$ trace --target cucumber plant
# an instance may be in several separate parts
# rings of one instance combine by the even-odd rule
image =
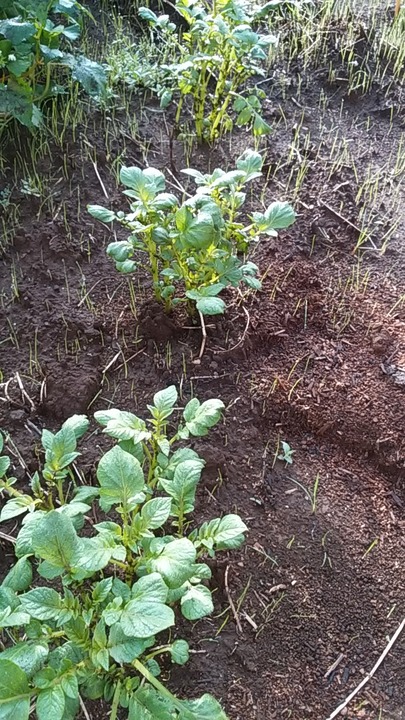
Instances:
[[[195,397],[186,405],[173,433],[169,432],[178,397],[174,385],[155,393],[147,422],[131,413],[113,409],[94,413],[104,432],[118,442],[100,458],[97,469],[97,487],[76,486],[69,502],[38,507],[35,492],[15,544],[17,560],[0,586],[0,719],[28,720],[35,705],[36,720],[73,720],[80,711],[80,698],[104,699],[111,704],[110,720],[116,720],[119,708],[126,710],[128,720],[226,720],[226,716],[217,700],[208,693],[196,700],[180,700],[159,680],[162,659],[184,666],[190,654],[187,640],[177,636],[175,610],[192,623],[214,611],[208,582],[212,573],[205,559],[218,551],[239,548],[247,528],[239,516],[232,514],[195,526],[191,516],[204,462],[192,448],[174,446],[193,437],[205,436],[220,419],[224,405],[214,398],[201,403]],[[79,534],[93,502],[105,517]],[[67,432],[58,439],[60,457],[72,457],[72,437]],[[4,477],[10,462],[4,455],[0,459],[0,475]],[[3,491],[17,493],[12,482],[3,481]],[[70,429],[79,427],[77,418],[67,425]]]
[[[242,283],[253,289],[260,289],[260,282],[256,276],[258,269],[254,263],[241,258],[241,252],[245,253],[262,235],[277,236],[277,231],[291,225],[295,219],[294,211],[287,202],[274,202],[263,212],[254,212],[248,224],[242,223],[241,210],[246,198],[245,185],[262,175],[263,160],[258,152],[247,150],[236,160],[236,169],[226,172],[219,168],[211,174],[203,174],[196,170],[189,169],[182,171],[192,177],[197,186],[194,194],[181,201],[175,195],[166,192],[164,174],[153,168],[123,167],[119,177],[127,189],[123,193],[131,199],[129,212],[116,212],[97,205],[88,206],[88,210],[93,217],[105,223],[117,221],[130,231],[129,239],[114,241],[107,246],[107,254],[114,260],[118,272],[131,273],[141,266],[151,274],[156,298],[164,304],[168,312],[178,303],[185,302],[191,315],[196,309],[204,315],[222,314],[227,306],[219,294],[228,286],[236,287]]]
[[[276,36],[262,33],[253,29],[257,21],[255,13],[249,11],[246,5],[234,0],[216,0],[212,3],[205,0],[176,0],[175,9],[188,26],[186,32],[170,27],[171,35],[177,35],[177,57],[174,62],[160,66],[164,80],[158,89],[163,107],[167,106],[175,94],[179,95],[176,117],[176,125],[180,120],[185,98],[191,100],[191,111],[194,121],[196,138],[200,141],[204,139],[212,142],[226,131],[232,129],[233,121],[229,111],[234,103],[237,112],[236,123],[240,125],[250,125],[255,136],[268,134],[271,129],[262,116],[261,109],[265,93],[256,88],[247,89],[247,81],[254,76],[263,76],[270,49],[277,41]],[[139,15],[151,25],[158,37],[162,35],[161,20],[149,7],[139,9]],[[246,101],[247,105],[243,112],[237,106]],[[166,24],[163,32],[169,32]],[[246,99],[240,93],[247,93]]]
[[[104,92],[106,81],[105,69],[100,65],[81,54],[73,54],[71,50],[74,43],[80,36],[84,15],[91,15],[77,0],[0,0],[0,120],[4,124],[13,118],[30,129],[37,127],[41,124],[42,116],[40,105],[43,100],[65,91],[61,73],[56,71],[61,68],[68,71],[73,81],[78,81],[89,95],[98,96]]]

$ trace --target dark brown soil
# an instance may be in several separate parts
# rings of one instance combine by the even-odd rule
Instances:
[[[277,240],[261,243],[254,256],[265,276],[262,292],[248,296],[242,306],[238,294],[228,293],[229,309],[224,319],[208,321],[208,343],[200,364],[196,363],[201,341],[200,328],[181,315],[168,318],[152,301],[146,277],[133,278],[136,306],[131,302],[127,278],[118,275],[105,255],[106,233],[84,210],[87,202],[122,207],[123,198],[108,167],[122,153],[125,164],[144,164],[146,141],[148,164],[177,173],[185,163],[180,141],[169,142],[158,114],[145,108],[137,139],[117,135],[111,159],[106,158],[103,117],[95,113],[85,132],[96,153],[98,171],[109,197],[106,201],[94,168],[79,139],[71,139],[36,164],[36,172],[46,178],[43,198],[24,195],[14,187],[12,201],[19,206],[19,223],[13,242],[0,259],[0,292],[3,307],[0,317],[0,428],[8,431],[31,471],[35,466],[36,428],[56,429],[68,415],[114,406],[142,413],[155,390],[175,382],[185,402],[193,391],[201,398],[220,397],[227,407],[223,424],[198,446],[207,463],[196,513],[203,519],[231,511],[240,512],[250,530],[244,550],[219,558],[214,574],[216,614],[186,630],[195,653],[186,670],[172,671],[170,684],[178,693],[191,696],[210,691],[223,701],[231,720],[325,720],[373,666],[404,615],[405,330],[403,216],[383,255],[378,252],[383,227],[376,224],[366,251],[355,255],[358,187],[350,164],[344,163],[332,172],[327,158],[336,136],[350,138],[360,177],[370,164],[381,168],[404,132],[399,111],[393,119],[379,110],[379,95],[348,99],[320,79],[304,88],[297,104],[294,86],[283,103],[284,122],[277,122],[278,95],[269,95],[269,119],[275,123],[266,158],[269,174],[264,200],[293,195],[286,182],[300,164],[297,157],[287,161],[297,123],[303,115],[303,133],[311,137],[303,153],[309,169],[296,199],[297,223]],[[405,719],[405,633],[362,693],[349,706],[345,717],[392,720]],[[218,165],[229,166],[250,141],[245,133],[237,132],[219,148],[195,150],[189,164],[205,171]],[[82,444],[84,471],[90,472],[97,455],[94,438]],[[294,450],[292,466],[276,460],[278,444],[284,439]],[[392,202],[388,184],[380,197],[386,225]],[[11,560],[11,546],[1,539],[3,570]],[[89,706],[92,720],[106,718],[105,708]],[[319,485],[314,508],[307,497],[317,477]],[[248,202],[256,205],[263,186],[258,183]],[[328,99],[325,113],[318,106],[320,88]],[[229,604],[229,594],[237,609],[239,630]],[[23,484],[26,476],[15,457],[17,475]],[[15,372],[28,395],[22,394]]]

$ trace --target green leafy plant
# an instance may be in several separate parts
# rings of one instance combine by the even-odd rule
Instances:
[[[283,441],[281,442],[282,452],[277,455],[277,459],[283,461],[287,464],[291,465],[293,462],[293,455],[295,452],[287,442]]]
[[[71,46],[80,36],[83,16],[90,13],[76,0],[8,0],[0,0],[0,119],[6,122],[13,118],[31,129],[40,126],[42,119],[40,105],[42,101],[56,94],[65,92],[65,86],[59,82],[64,78],[60,73],[56,76],[56,71],[61,68],[68,70],[73,81],[79,82],[88,94],[98,96],[103,93],[106,81],[105,71],[102,66],[82,55],[75,55],[70,52]]]
[[[3,649],[0,653],[0,720],[28,720],[34,704],[37,720],[73,720],[79,712],[81,696],[92,699],[103,698],[111,704],[110,720],[116,720],[119,707],[126,709],[128,720],[227,720],[218,700],[207,694],[196,700],[180,700],[158,679],[166,657],[179,666],[188,662],[189,644],[175,632],[176,612],[192,622],[211,613],[214,608],[208,582],[212,572],[204,559],[219,551],[237,548],[243,541],[247,527],[237,515],[227,515],[194,527],[191,515],[204,462],[189,446],[174,448],[179,442],[206,435],[220,419],[224,404],[215,398],[201,403],[195,397],[186,405],[172,435],[169,430],[177,401],[177,389],[172,386],[155,394],[147,422],[131,413],[113,409],[94,414],[106,434],[118,442],[100,458],[97,469],[97,487],[77,486],[69,504],[59,505],[55,497],[54,509],[38,509],[34,499],[15,542],[17,560],[0,586],[0,625]],[[83,500],[97,503],[97,513],[113,511],[79,536],[76,513],[68,510]],[[72,452],[72,439],[59,434],[60,451],[67,461]],[[0,458],[1,475],[8,471],[9,461],[5,456]],[[82,504],[80,529],[91,506]],[[38,576],[34,578],[32,560]]]
[[[216,168],[211,175],[189,169],[182,171],[194,179],[197,186],[195,194],[180,202],[176,196],[166,192],[164,175],[155,168],[142,169],[135,167],[121,168],[120,179],[127,189],[123,192],[131,199],[130,212],[115,212],[94,204],[87,209],[94,218],[106,223],[117,221],[131,231],[130,238],[109,243],[107,253],[114,261],[119,272],[129,273],[135,271],[142,262],[140,252],[147,255],[143,267],[151,273],[156,298],[163,302],[168,311],[179,302],[186,302],[191,313],[194,307],[205,316],[224,313],[225,303],[218,295],[228,286],[237,287],[241,282],[254,289],[261,289],[260,281],[256,278],[257,266],[242,259],[238,253],[244,252],[263,235],[276,237],[279,229],[286,228],[295,221],[294,209],[286,202],[274,202],[263,212],[254,212],[247,225],[241,221],[241,210],[246,198],[245,185],[262,175],[262,157],[258,152],[247,150],[236,160],[236,169],[228,172]]]
[[[80,453],[76,451],[77,441],[87,430],[89,422],[85,415],[75,415],[65,422],[59,432],[54,434],[47,430],[42,432],[42,443],[45,459],[41,474],[36,471],[30,480],[31,495],[20,492],[14,487],[17,481],[15,477],[4,477],[10,465],[9,457],[4,456],[0,458],[0,494],[5,493],[11,497],[4,505],[0,513],[0,521],[4,521],[28,512],[32,512],[37,509],[46,510],[54,509],[56,497],[61,506],[65,506],[66,498],[64,485],[67,478],[74,489],[77,485],[77,479],[72,469],[72,465]],[[81,514],[90,508],[80,503],[71,503],[69,507],[70,514]]]
[[[255,136],[267,134],[272,130],[262,117],[262,103],[265,93],[256,88],[247,88],[247,81],[254,76],[263,76],[270,49],[278,41],[274,35],[262,33],[252,28],[257,24],[257,15],[237,0],[216,0],[212,3],[204,0],[176,0],[175,9],[188,26],[187,31],[180,32],[173,24],[165,24],[162,32],[162,20],[150,8],[140,8],[139,15],[151,25],[160,40],[164,41],[171,32],[171,45],[175,35],[177,39],[177,56],[172,63],[161,65],[162,80],[157,90],[161,97],[162,107],[166,107],[176,94],[180,94],[175,122],[179,123],[185,98],[191,100],[191,110],[197,138],[211,142],[232,128],[233,120],[229,112],[232,106],[237,113],[236,125],[250,125]],[[269,3],[268,12],[272,9]]]

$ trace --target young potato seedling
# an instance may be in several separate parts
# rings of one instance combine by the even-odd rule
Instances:
[[[39,503],[40,490],[34,487],[31,504],[24,504],[25,517],[15,543],[17,560],[0,586],[0,718],[28,719],[35,709],[37,720],[73,720],[80,712],[80,698],[102,699],[111,704],[110,720],[116,720],[121,707],[129,720],[227,720],[218,700],[207,693],[196,700],[179,700],[159,679],[162,657],[183,666],[189,659],[189,644],[176,633],[176,613],[193,622],[214,611],[208,582],[212,574],[204,558],[241,546],[247,528],[239,516],[231,514],[195,526],[191,516],[204,462],[190,446],[174,447],[191,437],[203,437],[219,422],[224,404],[215,398],[201,403],[195,397],[186,405],[174,432],[170,432],[178,396],[174,385],[155,394],[146,421],[129,412],[112,409],[94,413],[104,432],[118,442],[100,458],[97,469],[98,486],[76,486],[68,502],[64,492],[59,501]],[[59,456],[49,473],[43,472],[45,483],[55,481],[54,470],[62,475],[76,453],[71,431],[85,429],[84,419],[68,421],[56,436],[44,432],[43,443]],[[2,480],[2,490],[12,495],[2,520],[16,515],[11,504],[19,495],[12,480]],[[93,502],[106,515],[80,535]],[[4,478],[10,463],[5,455],[0,458],[0,476]],[[47,457],[48,467],[54,460]]]
[[[239,253],[246,253],[252,243],[257,242],[261,235],[276,237],[277,231],[292,225],[296,214],[287,202],[274,202],[263,212],[254,212],[248,224],[242,223],[241,210],[246,198],[245,185],[261,176],[263,161],[260,153],[247,149],[236,161],[236,169],[226,172],[219,168],[211,174],[203,174],[196,170],[189,169],[182,171],[194,179],[197,186],[195,194],[183,201],[166,191],[164,174],[154,168],[123,167],[120,174],[121,181],[126,187],[124,194],[131,199],[130,212],[115,212],[97,205],[88,206],[88,210],[93,217],[105,223],[117,221],[130,230],[129,239],[109,243],[107,253],[115,262],[117,270],[126,273],[134,272],[143,261],[137,259],[138,252],[147,256],[142,268],[151,273],[156,298],[164,304],[168,312],[179,302],[185,302],[191,315],[196,309],[204,315],[222,314],[225,310],[226,304],[218,295],[228,286],[236,287],[242,283],[257,290],[262,286],[256,276],[258,269],[254,263],[242,260]]]
[[[278,459],[286,463],[286,466],[292,464],[293,462],[293,457],[292,457],[295,452],[287,442],[283,441],[281,443],[282,448],[282,452],[281,453],[277,455],[277,460]]]

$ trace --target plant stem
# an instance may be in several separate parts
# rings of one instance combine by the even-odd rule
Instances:
[[[65,503],[65,499],[63,491],[63,481],[62,479],[58,479],[56,485],[57,485],[58,497],[61,504],[62,505],[66,504]]]
[[[114,694],[112,704],[111,711],[110,720],[117,720],[117,716],[119,701],[121,690],[121,680],[118,680],[117,683]]]
[[[185,710],[182,702],[175,697],[159,680],[153,676],[150,672],[138,659],[133,660],[133,665],[138,672],[162,695],[171,701],[176,709],[181,713],[181,717],[187,720],[192,715]]]

